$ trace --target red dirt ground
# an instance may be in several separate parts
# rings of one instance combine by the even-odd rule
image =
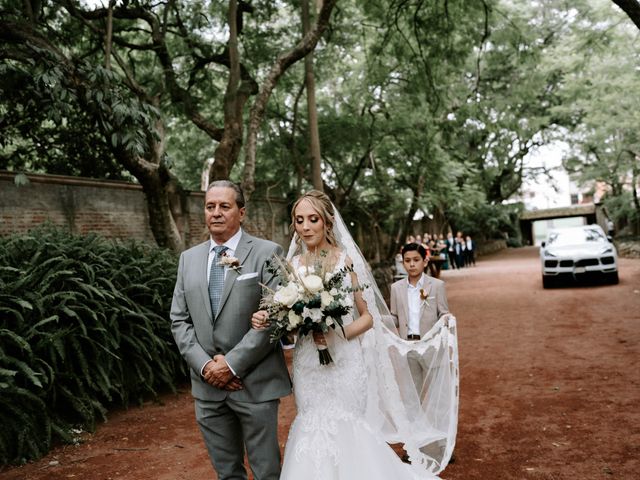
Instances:
[[[478,266],[459,271],[443,271],[442,278],[447,284],[450,307],[458,319],[461,381],[460,412],[455,461],[440,475],[447,480],[535,480],[640,479],[640,260],[620,260],[620,285],[542,289],[536,248],[509,250],[479,260]],[[160,402],[111,413],[108,422],[99,426],[95,434],[84,434],[80,445],[58,447],[42,460],[23,466],[6,469],[0,473],[0,480],[54,480],[74,478],[86,480],[145,480],[216,479],[194,421],[193,404],[186,386],[176,395],[164,395]],[[280,429],[282,444],[295,411],[291,396],[282,401]]]

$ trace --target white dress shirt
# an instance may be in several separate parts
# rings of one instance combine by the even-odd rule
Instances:
[[[236,250],[242,235],[242,229],[240,229],[228,240],[222,244],[228,248],[224,255],[228,256],[234,256]],[[214,260],[219,262],[220,259],[215,258],[217,257],[213,247],[220,245],[210,238],[210,244],[207,265],[207,281],[209,284],[211,267]],[[202,367],[200,371],[202,376],[205,366],[213,360],[208,360]],[[230,364],[226,362],[233,375],[237,376],[234,370]],[[229,267],[225,267],[225,278],[228,271]]]
[[[242,229],[239,229],[231,238],[221,245],[225,245],[228,249],[225,253],[226,256],[234,256],[238,245],[242,235]],[[214,259],[219,262],[221,260],[215,258],[216,256],[214,249],[214,247],[220,245],[211,238],[210,243],[208,259],[207,268],[207,282],[209,282],[211,267],[212,263]],[[225,278],[228,271],[229,266],[225,266]]]
[[[420,335],[420,319],[422,300],[420,297],[420,290],[424,288],[424,272],[414,287],[407,278],[408,321],[408,335]]]

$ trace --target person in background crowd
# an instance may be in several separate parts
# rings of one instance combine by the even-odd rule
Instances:
[[[395,269],[396,273],[394,277],[395,279],[407,277],[407,273],[403,265],[402,250],[402,246],[395,257]]]
[[[471,266],[472,263],[475,267],[475,254],[476,244],[474,240],[467,234],[465,241],[466,246],[465,253],[465,266]]]
[[[432,253],[432,255],[439,255],[440,251],[442,247],[438,243],[436,238],[435,235],[429,240],[428,244],[430,249]]]
[[[455,251],[456,243],[452,233],[448,233],[446,241],[446,245],[448,258],[448,262],[451,269],[456,269],[455,255]]]
[[[455,244],[454,251],[455,249],[455,261],[456,267],[460,269],[464,267],[464,258],[466,247],[464,239],[461,231],[458,231],[454,240]]]

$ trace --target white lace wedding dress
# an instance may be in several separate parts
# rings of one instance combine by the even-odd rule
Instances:
[[[285,451],[281,480],[405,480],[439,478],[427,472],[419,474],[411,470],[409,465],[402,462],[398,456],[384,440],[378,436],[365,420],[367,378],[360,339],[345,340],[339,332],[331,331],[326,337],[333,363],[320,365],[316,346],[311,335],[298,338],[293,357],[293,381],[297,415],[291,427]],[[343,268],[346,255],[342,253],[335,269]],[[354,321],[351,314],[342,318],[345,325]],[[293,266],[299,269],[299,257],[293,257]],[[351,280],[348,275],[345,279],[345,286],[350,286]]]

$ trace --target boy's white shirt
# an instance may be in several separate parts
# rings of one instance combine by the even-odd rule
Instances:
[[[420,297],[420,291],[424,286],[425,278],[423,272],[415,287],[410,283],[407,276],[407,295],[408,317],[408,335],[420,335],[420,321],[422,300]]]

